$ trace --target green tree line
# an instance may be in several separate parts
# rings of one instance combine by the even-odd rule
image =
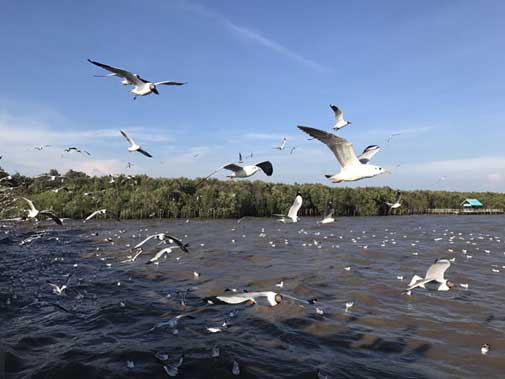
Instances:
[[[114,177],[112,182],[111,177],[91,177],[83,173],[71,170],[62,176],[55,170],[51,170],[47,175],[33,178],[18,174],[0,182],[0,218],[24,216],[28,205],[19,197],[26,197],[33,201],[38,209],[51,210],[60,217],[82,219],[97,209],[107,209],[106,218],[130,219],[159,218],[236,218],[247,216],[268,217],[274,214],[286,214],[298,190],[303,196],[303,204],[299,216],[322,216],[327,201],[332,201],[336,216],[364,216],[385,215],[391,212],[385,202],[393,202],[396,196],[396,189],[385,187],[364,187],[360,188],[330,187],[320,184],[297,184],[269,183],[258,181],[229,181],[180,178],[154,178],[143,175]],[[464,198],[477,198],[488,208],[505,208],[505,194],[488,192],[482,193],[417,190],[402,192],[402,206],[390,213],[397,215],[424,213],[433,208],[459,208]],[[8,174],[0,169],[0,180]]]

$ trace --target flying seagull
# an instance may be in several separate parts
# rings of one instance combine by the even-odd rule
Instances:
[[[102,209],[94,212],[87,217],[86,218],[84,221],[87,221],[91,219],[97,215],[105,215],[107,211],[106,209]]]
[[[79,149],[77,147],[71,146],[73,147],[66,148],[64,151],[68,153],[72,151],[75,151],[82,154],[87,154],[88,156],[92,156],[91,155],[88,151]]]
[[[444,278],[444,274],[451,265],[450,261],[447,259],[437,259],[434,264],[429,267],[426,273],[424,278],[417,275],[414,275],[406,291],[408,294],[412,290],[418,287],[425,288],[425,285],[429,283],[434,282],[438,284],[437,291],[447,291],[454,287],[454,283]]]
[[[88,59],[88,63],[89,62],[102,68],[114,74],[109,76],[117,76],[123,78],[122,84],[127,85],[132,85],[133,89],[129,90],[129,92],[135,95],[134,100],[139,96],[145,96],[154,93],[157,95],[159,95],[157,88],[158,85],[174,85],[178,86],[186,84],[186,83],[170,81],[152,82],[142,79],[139,75],[131,73],[129,71],[104,64]]]
[[[271,176],[273,173],[273,167],[270,161],[264,161],[253,165],[241,166],[237,164],[232,163],[225,166],[222,168],[224,169],[232,171],[232,174],[226,177],[233,178],[244,178],[249,177],[253,175],[261,169],[267,176]]]
[[[43,145],[39,146],[36,146],[33,148],[39,151],[43,150],[45,147],[51,147],[51,145]]]
[[[350,124],[351,124],[351,122],[344,120],[343,112],[339,109],[336,105],[330,104],[330,107],[333,111],[335,115],[336,123],[332,128],[336,130],[338,130]]]
[[[245,303],[253,304],[257,304],[258,301],[265,300],[271,306],[276,306],[282,302],[282,296],[278,293],[271,291],[266,291],[262,292],[254,292],[234,293],[230,295],[226,295],[210,297],[206,298],[207,302],[214,304],[233,304],[233,305]]]
[[[285,146],[287,142],[287,138],[284,137],[280,145],[276,147],[273,148],[279,150],[284,150]]]
[[[170,246],[163,249],[156,253],[154,257],[149,260],[146,264],[150,264],[154,263],[160,259],[164,254],[168,254],[172,253],[173,249],[179,248],[184,251],[188,252],[187,248],[189,245],[187,244],[183,245],[181,241],[177,240],[178,244]],[[173,242],[177,242],[174,239]],[[183,250],[182,246],[185,246]]]
[[[399,191],[397,191],[396,198],[394,203],[386,202],[386,203],[390,208],[391,209],[396,209],[400,207],[401,205],[400,200],[401,202],[401,192]]]
[[[293,203],[288,212],[287,216],[278,214],[274,214],[274,216],[281,217],[278,221],[285,223],[295,223],[299,221],[298,214],[298,212],[302,205],[303,201],[303,200],[302,196],[300,192],[297,192],[297,194]]]
[[[45,216],[50,218],[56,223],[59,225],[63,225],[62,220],[49,211],[40,211],[36,209],[32,201],[26,198],[22,197],[22,199],[26,201],[29,205],[30,209],[28,213],[28,218],[37,219],[39,215],[40,216]]]
[[[372,158],[375,154],[379,152],[380,148],[378,145],[369,145],[363,150],[362,154],[358,156],[358,160],[363,164],[367,164]]]
[[[53,283],[47,282],[52,288],[53,286],[53,292],[58,295],[63,295],[63,291],[68,288],[68,284],[70,279],[73,274],[72,272],[71,274],[69,274],[64,284],[60,286],[57,286],[59,285]]]
[[[136,151],[148,157],[152,158],[152,155],[150,154],[146,151],[142,149],[140,145],[137,145],[133,139],[125,132],[122,130],[120,130],[121,134],[126,138],[129,144],[128,151],[130,152],[134,152]]]
[[[400,133],[393,133],[388,137],[387,142],[388,145],[392,139],[396,136],[398,136],[402,134]]]
[[[149,236],[141,242],[134,247],[135,249],[140,247],[150,240],[154,238],[164,242],[166,239],[170,243],[175,243],[181,250],[185,252],[189,252],[188,248],[190,244],[185,244],[179,239],[175,237],[168,235],[164,233],[159,233],[157,234],[151,235]]]
[[[336,220],[333,217],[334,210],[333,207],[332,203],[330,200],[326,203],[325,210],[323,220],[320,221],[321,224],[325,224],[332,223]]]
[[[369,164],[364,164],[359,161],[350,142],[345,139],[324,131],[304,126],[298,126],[298,128],[313,137],[326,144],[336,157],[341,166],[341,170],[338,174],[332,175],[324,175],[334,183],[339,183],[345,181],[355,181],[371,177],[390,172],[381,167]]]

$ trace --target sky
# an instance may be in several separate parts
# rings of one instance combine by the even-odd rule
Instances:
[[[0,97],[0,166],[10,171],[35,176],[56,167],[61,173],[73,168],[97,176],[111,173],[144,174],[159,177],[201,177],[243,155],[254,153],[248,164],[270,159],[275,169],[270,179],[260,172],[250,179],[292,183],[323,183],[333,186],[389,186],[393,188],[470,191],[505,191],[505,128],[505,30],[503,1],[417,1],[308,1],[274,2],[266,0],[234,1],[42,1],[3,2],[0,23],[2,91]],[[305,125],[330,131],[335,120],[328,104],[337,104],[352,124],[337,133],[352,142],[356,152],[373,143],[382,147],[371,162],[392,170],[392,174],[350,183],[330,184],[323,174],[337,174],[339,167],[332,153],[319,141],[309,141],[296,125]],[[160,96],[152,95],[135,100],[117,78],[93,77],[107,72],[86,62],[88,58],[134,72],[151,81],[174,80],[188,83],[184,86],[159,88]],[[120,128],[131,134],[154,158],[127,152],[127,141],[120,136]],[[92,156],[62,153],[67,146],[77,146],[90,152]],[[285,151],[273,150],[285,136],[289,140]],[[52,146],[39,152],[33,147],[47,144]],[[389,135],[401,133],[388,142]],[[225,171],[215,175],[225,179]]]

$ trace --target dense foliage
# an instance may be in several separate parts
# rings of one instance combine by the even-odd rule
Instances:
[[[303,205],[299,216],[321,216],[327,200],[332,200],[336,216],[361,216],[384,215],[390,211],[385,201],[393,202],[397,191],[388,187],[376,187],[352,188],[330,187],[319,184],[294,184],[268,183],[260,181],[221,181],[213,179],[202,182],[198,179],[176,178],[153,178],[145,176],[90,177],[83,173],[70,170],[63,177],[54,169],[45,176],[31,178],[16,174],[10,179],[0,181],[0,217],[19,217],[26,214],[27,204],[19,197],[23,196],[33,200],[38,209],[50,209],[61,217],[82,219],[97,209],[107,208],[107,218],[136,219],[153,217],[166,218],[182,217],[237,218],[248,216],[269,216],[280,213],[286,213],[292,203],[297,191],[303,194]],[[467,193],[418,190],[402,192],[402,207],[390,213],[399,215],[404,214],[424,213],[431,208],[458,208],[465,198],[479,198],[487,208],[505,208],[505,193]],[[0,169],[0,180],[8,175]]]

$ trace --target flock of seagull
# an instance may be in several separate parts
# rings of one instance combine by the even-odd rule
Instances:
[[[380,149],[378,145],[367,146],[360,155],[357,155],[351,142],[336,134],[306,126],[299,125],[298,128],[312,139],[316,139],[327,146],[338,161],[340,168],[339,172],[325,175],[332,183],[337,183],[362,180],[391,172],[370,162]],[[232,289],[227,293],[206,298],[207,304],[264,304],[268,306],[278,306],[286,297],[309,304],[316,304],[315,299],[303,300],[275,291],[243,292]],[[171,81],[150,82],[129,71],[94,61],[87,60],[92,64],[111,72],[104,77],[121,77],[121,84],[133,87],[128,91],[134,95],[133,99],[152,94],[159,95],[157,87],[161,85],[172,86],[180,86],[187,83]],[[424,277],[414,275],[404,293],[410,296],[415,289],[432,289],[438,291],[447,291],[454,288],[454,283],[444,277],[451,264],[450,260],[441,257],[428,267]],[[189,253],[189,244],[174,236],[166,233],[158,233],[149,236],[133,247],[133,254],[122,262],[133,262],[142,254],[144,245],[153,240],[166,245],[148,260],[146,264],[159,264],[160,259],[176,249]],[[222,166],[203,179],[207,179],[222,169],[230,171],[229,179],[250,177],[260,171],[270,177],[273,173],[273,166],[269,160],[249,165],[243,165],[243,158],[240,152],[238,163],[229,163]],[[299,222],[298,214],[303,202],[302,195],[299,191],[287,213],[275,215],[280,222],[288,224]],[[53,213],[47,210],[39,211],[31,200],[23,197],[28,206],[27,218],[37,220],[42,217],[48,217],[59,225],[63,225],[63,221]],[[149,158],[153,156],[143,148],[125,131],[121,130],[121,134],[128,142],[128,152],[142,154]],[[342,111],[335,105],[329,105],[335,116],[333,130],[338,131],[352,123],[346,120]],[[329,224],[335,222],[333,204],[328,201],[320,224]],[[68,288],[69,277],[63,285],[50,284],[55,294],[60,295]],[[401,194],[398,190],[395,201],[385,203],[392,209],[401,207]],[[83,220],[88,221],[96,217],[107,213],[108,209],[98,209]],[[176,376],[178,366],[163,366],[169,376]],[[72,146],[64,150],[68,152],[74,151],[80,153],[90,155],[88,151]],[[280,144],[272,149],[285,150],[288,141],[284,137]],[[50,145],[41,145],[34,148],[39,151],[51,146]],[[213,333],[221,331],[222,327],[216,327],[208,330]],[[238,363],[234,362],[233,373],[239,373]],[[0,182],[11,180],[11,175],[0,179]],[[346,310],[352,309],[353,303],[347,303]],[[54,181],[58,177],[49,175],[50,180]],[[283,281],[276,286],[282,289]],[[388,143],[393,138],[395,134],[388,139]],[[291,155],[296,147],[292,147]],[[195,271],[195,277],[200,275]],[[252,152],[248,158],[252,158]]]

